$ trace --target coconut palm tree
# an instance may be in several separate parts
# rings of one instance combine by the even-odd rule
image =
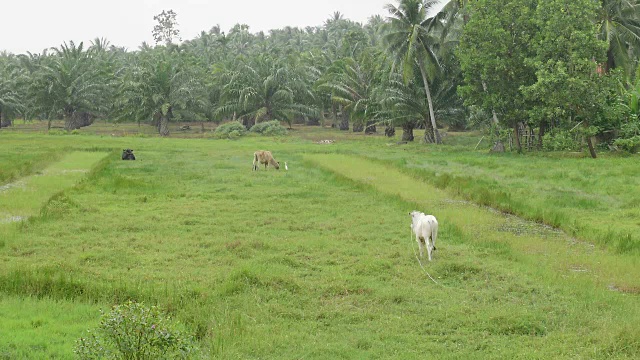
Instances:
[[[599,39],[605,41],[609,44],[607,52],[607,61],[605,69],[607,72],[611,69],[619,67],[623,68],[630,75],[634,69],[633,57],[640,55],[640,2],[637,0],[602,0],[602,6],[598,13],[598,17]]]
[[[429,131],[425,131],[425,141],[438,143],[442,142],[438,132],[429,83],[429,76],[433,77],[439,67],[439,61],[432,48],[435,40],[430,32],[432,28],[434,19],[427,16],[428,12],[440,1],[434,0],[400,0],[398,7],[388,3],[386,9],[390,12],[388,30],[384,38],[389,52],[394,58],[394,66],[402,69],[404,80],[409,82],[416,67],[419,69],[425,93],[429,107],[429,117],[430,121],[425,124],[427,128],[431,128],[433,132],[433,137],[430,136]]]

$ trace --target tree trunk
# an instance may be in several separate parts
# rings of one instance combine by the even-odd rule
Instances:
[[[249,130],[257,123],[252,119],[246,118],[245,118],[242,121],[242,123],[248,131]]]
[[[429,119],[425,119],[424,123],[425,127],[424,141],[427,143],[436,143],[436,139],[434,137],[435,133],[432,128],[432,124],[427,120]]]
[[[164,137],[168,136],[170,134],[169,129],[169,118],[168,114],[166,115],[161,115],[158,127],[159,131],[159,134]]]
[[[311,117],[306,119],[306,125],[309,126],[319,126],[320,124],[320,119],[319,119],[315,117]]]
[[[12,120],[7,117],[5,113],[5,112],[0,110],[0,128],[12,126]]]
[[[402,141],[414,141],[414,133],[413,135],[414,124],[411,122],[407,122],[402,125],[403,132],[402,137]]]
[[[390,137],[394,137],[395,135],[395,127],[392,125],[386,125],[385,130],[385,136]]]
[[[500,149],[502,149],[501,153],[502,152],[504,152],[504,144],[502,144],[502,141],[498,138],[491,151],[492,152],[500,152]],[[492,108],[492,120],[495,127],[496,131],[498,130],[499,121],[495,109]],[[482,84],[484,92],[487,92],[487,87],[486,82],[482,81]],[[498,134],[493,134],[496,135]],[[495,151],[493,150],[496,149]]]
[[[365,129],[365,134],[373,134],[377,132],[376,125],[377,124],[373,121],[367,121]]]
[[[431,121],[431,126],[433,130],[434,140],[435,138],[435,143],[440,144],[441,142],[441,138],[438,132],[436,122],[431,95],[427,78],[426,71],[424,68],[424,64],[419,60],[419,66],[421,73],[424,85],[424,87],[429,107],[429,117]],[[427,131],[425,131],[425,141],[427,141]]]
[[[542,150],[543,148],[543,138],[545,134],[546,130],[546,124],[545,122],[541,122],[539,127],[538,142],[538,150]]]
[[[341,109],[341,121],[339,125],[339,130],[344,131],[348,131],[349,129],[349,114],[343,109]]]
[[[592,139],[592,137],[588,136],[586,139],[588,146],[590,154],[593,159],[597,158],[597,154],[596,154]]]
[[[82,127],[82,119],[79,112],[74,111],[71,113],[66,113],[64,117],[65,121],[65,123],[64,127],[66,131],[72,131],[81,127]]]
[[[332,123],[332,127],[336,127],[338,122],[337,115],[336,105],[333,103],[332,102],[331,109]]]
[[[75,111],[69,116],[65,116],[65,129],[69,131],[81,128],[82,127],[88,126],[92,124],[95,118],[93,114],[86,112],[81,112]]]
[[[588,135],[584,137],[587,143],[590,154],[590,156],[594,159],[598,158],[593,144],[593,137]],[[584,120],[583,125],[586,129],[587,128],[589,127],[588,123],[585,121]]]
[[[353,126],[352,127],[352,131],[355,132],[363,132],[364,130],[364,124],[361,122],[354,122]]]
[[[615,68],[615,60],[611,46],[610,46],[607,52],[607,60],[605,68],[605,72],[607,75],[610,71],[610,70]]]
[[[89,126],[93,124],[95,117],[94,115],[88,112],[83,112],[79,113],[81,127]]]
[[[513,128],[513,135],[515,143],[516,148],[518,153],[522,153],[522,148],[520,138],[519,123],[517,122],[515,122]]]
[[[490,152],[497,152],[504,153],[505,151],[505,147],[504,145],[500,140],[496,141],[490,150]]]

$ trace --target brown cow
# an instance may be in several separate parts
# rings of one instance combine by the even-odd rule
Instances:
[[[259,150],[254,153],[253,170],[258,170],[258,164],[265,164],[265,171],[268,165],[273,165],[271,166],[275,167],[278,171],[280,166],[278,161],[277,163],[272,155],[270,151]]]

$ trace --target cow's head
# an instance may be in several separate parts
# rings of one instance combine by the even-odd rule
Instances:
[[[416,210],[409,212],[409,217],[410,215],[412,219],[412,223],[416,223],[416,218],[417,220],[420,216],[425,215],[421,212]]]

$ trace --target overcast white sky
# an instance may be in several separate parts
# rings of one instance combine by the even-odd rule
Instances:
[[[0,24],[0,51],[5,50],[16,54],[28,52],[39,53],[46,48],[57,46],[68,40],[88,43],[97,37],[104,37],[113,45],[122,46],[135,51],[144,40],[153,45],[152,30],[156,22],[152,18],[163,10],[173,9],[177,14],[178,27],[183,40],[192,39],[202,30],[208,30],[218,23],[226,33],[236,23],[249,24],[251,33],[290,26],[304,27],[320,25],[336,11],[340,11],[345,18],[364,23],[371,16],[377,14],[388,16],[383,6],[388,3],[398,4],[396,0],[191,0],[3,0]]]

